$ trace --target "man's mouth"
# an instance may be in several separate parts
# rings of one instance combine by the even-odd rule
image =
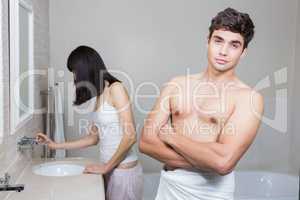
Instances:
[[[217,58],[215,59],[218,64],[224,64],[228,63],[228,61],[223,59],[219,59]]]

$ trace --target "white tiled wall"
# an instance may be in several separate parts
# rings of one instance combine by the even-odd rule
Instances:
[[[2,43],[1,45],[2,53],[0,57],[1,62],[0,67],[0,79],[2,88],[0,88],[1,95],[0,121],[2,120],[4,137],[3,142],[0,146],[0,176],[3,176],[4,173],[8,171],[12,176],[12,181],[16,180],[22,170],[30,160],[30,158],[17,152],[16,148],[17,139],[24,135],[33,136],[36,131],[44,129],[43,120],[41,115],[34,115],[32,119],[14,135],[10,135],[9,130],[9,120],[10,116],[9,109],[9,74],[8,33],[8,0],[1,0],[2,9],[1,12],[1,31]],[[47,70],[49,66],[49,0],[25,0],[33,5],[34,19],[34,57],[35,69],[43,69]],[[47,77],[36,77],[34,81],[35,89],[34,87],[35,97],[35,107],[40,108],[43,102],[40,95],[40,90],[46,90],[48,84]],[[5,193],[0,193],[0,199],[4,198]]]

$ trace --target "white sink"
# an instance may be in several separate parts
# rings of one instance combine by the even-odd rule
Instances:
[[[60,176],[58,177],[67,176],[71,176],[78,175],[82,174],[85,167],[81,165],[65,163],[44,163],[46,164],[42,164],[34,166],[32,170],[34,174],[45,176]]]

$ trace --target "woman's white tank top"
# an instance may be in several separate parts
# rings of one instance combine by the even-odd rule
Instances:
[[[96,111],[92,112],[90,117],[89,117],[96,127],[98,128],[100,149],[100,162],[107,163],[111,159],[113,155],[116,151],[121,141],[123,136],[123,132],[121,124],[119,120],[119,117],[117,109],[106,101],[99,106]],[[138,160],[138,158],[135,150],[133,146],[128,152],[124,159],[121,163],[126,163]],[[95,105],[98,97],[94,97],[89,101],[93,101],[92,104]]]

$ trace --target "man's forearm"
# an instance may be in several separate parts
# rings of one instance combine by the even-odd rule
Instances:
[[[199,146],[199,142],[193,141],[181,135],[178,135],[171,140],[166,143],[173,147],[173,149],[181,155],[190,163],[199,169],[207,171],[219,171],[226,159],[226,155],[220,144],[216,143],[202,143]]]
[[[141,141],[140,144],[140,151],[165,164],[173,167],[180,168],[194,168],[192,164],[187,161],[184,157],[179,154],[162,142],[153,144],[147,142]]]

